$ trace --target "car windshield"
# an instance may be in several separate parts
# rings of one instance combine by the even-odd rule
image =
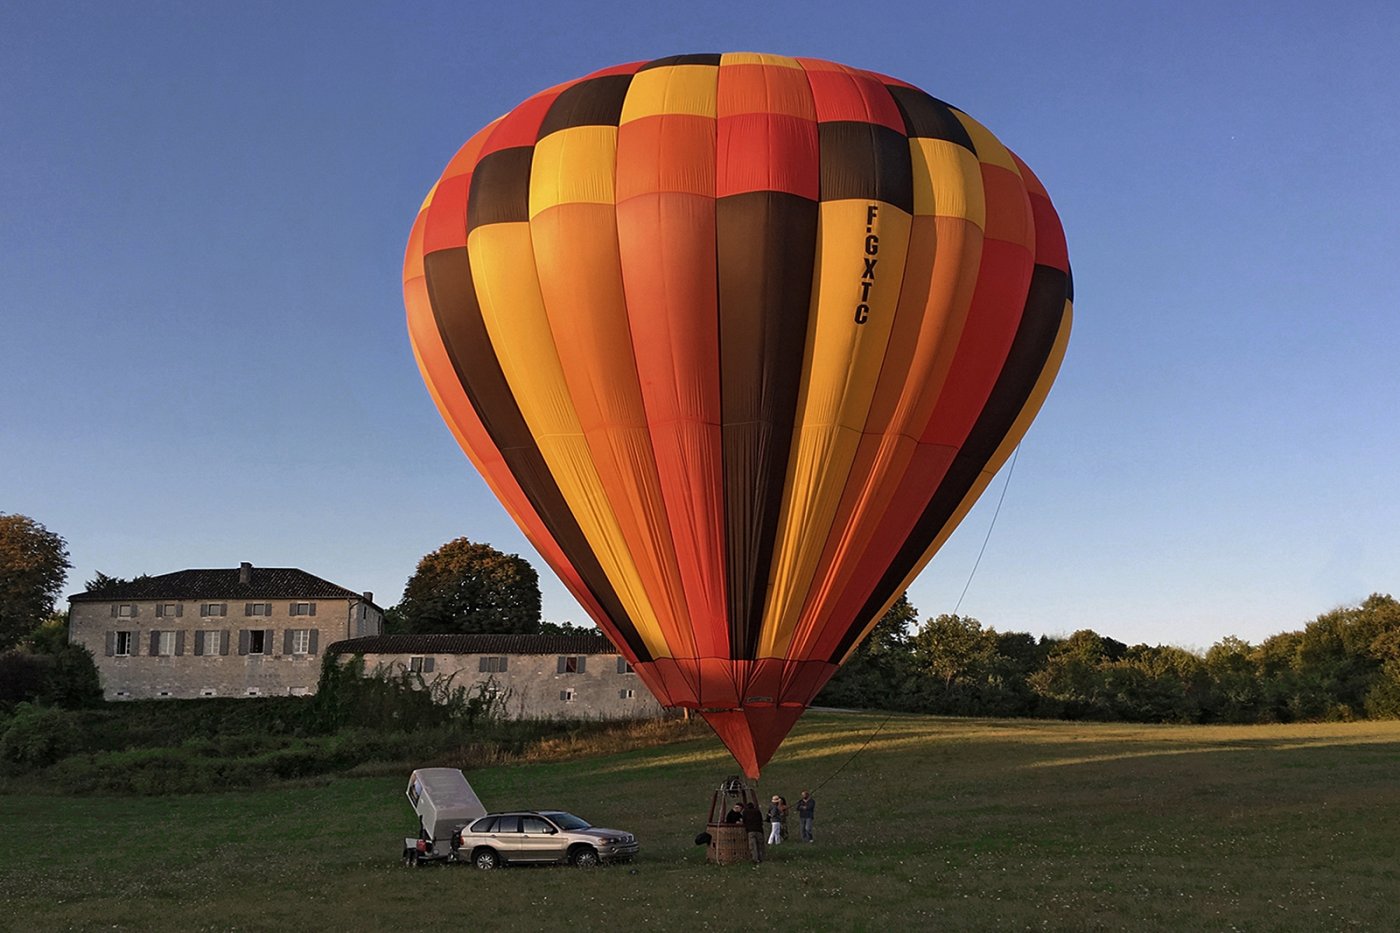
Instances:
[[[584,820],[570,813],[559,811],[548,811],[543,813],[561,829],[567,831],[576,831],[590,828],[591,824]]]

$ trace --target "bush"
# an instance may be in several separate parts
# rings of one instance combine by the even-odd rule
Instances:
[[[69,713],[61,710],[21,704],[15,711],[0,739],[0,759],[30,768],[41,768],[52,764],[79,750],[83,745],[83,734]]]
[[[39,655],[20,649],[12,649],[0,653],[0,707],[8,707],[15,704],[34,700],[43,689],[53,665],[53,660],[47,656]]]

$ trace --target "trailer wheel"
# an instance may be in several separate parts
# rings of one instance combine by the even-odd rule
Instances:
[[[481,848],[474,853],[473,860],[475,867],[481,870],[490,870],[498,868],[500,864],[500,859],[497,853],[493,849],[487,848]]]

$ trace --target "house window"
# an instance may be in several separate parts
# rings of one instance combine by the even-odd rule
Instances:
[[[316,613],[316,604],[312,602],[294,602],[290,604],[290,614],[293,616],[314,616]]]
[[[486,656],[479,659],[479,672],[488,673],[498,673],[507,671],[507,658],[504,656]]]
[[[114,648],[114,654],[117,656],[130,656],[133,643],[133,633],[129,631],[119,631],[115,633]]]
[[[261,691],[259,687],[248,687],[245,691],[245,695],[251,697],[261,696]]]
[[[201,649],[201,653],[205,655],[218,655],[222,654],[222,631],[215,630],[200,632],[198,637],[202,640]]]
[[[250,630],[248,642],[248,654],[264,654],[266,651],[266,634],[265,630]]]
[[[157,655],[162,656],[174,656],[176,649],[176,631],[161,631],[158,634]]]
[[[576,691],[571,688],[560,691],[560,700],[563,702],[574,702]]]
[[[162,690],[158,692],[157,696],[161,698],[168,698],[172,696],[172,692],[169,690]]]
[[[245,616],[269,616],[271,613],[271,605],[268,603],[247,603],[245,606]]]
[[[420,673],[430,673],[434,671],[435,667],[435,658],[415,656],[410,658],[410,671]]]
[[[200,613],[202,617],[225,617],[227,614],[227,603],[206,603],[201,605],[201,611]]]
[[[635,698],[635,690],[628,688],[619,690],[619,698],[625,700],[630,700]]]
[[[156,616],[161,618],[182,616],[182,604],[164,603],[156,605]]]
[[[557,674],[567,674],[584,673],[586,668],[586,658],[583,656],[558,656]]]
[[[309,653],[310,641],[310,630],[303,629],[293,631],[291,640],[292,648],[292,654],[297,655],[304,655]]]
[[[114,697],[120,699],[128,698],[130,694],[128,691],[121,690],[115,692]]]
[[[213,688],[206,687],[200,690],[199,696],[205,698],[217,696],[217,691]]]
[[[620,656],[617,660],[617,673],[622,674],[634,674],[635,670],[631,664],[626,658]]]
[[[131,604],[120,604],[117,608],[117,617],[128,618],[135,616],[135,607]]]

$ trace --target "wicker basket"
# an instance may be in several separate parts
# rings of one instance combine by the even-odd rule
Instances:
[[[707,860],[719,864],[724,865],[750,861],[750,854],[746,832],[742,824],[711,823],[706,826],[711,838],[707,851]]]

